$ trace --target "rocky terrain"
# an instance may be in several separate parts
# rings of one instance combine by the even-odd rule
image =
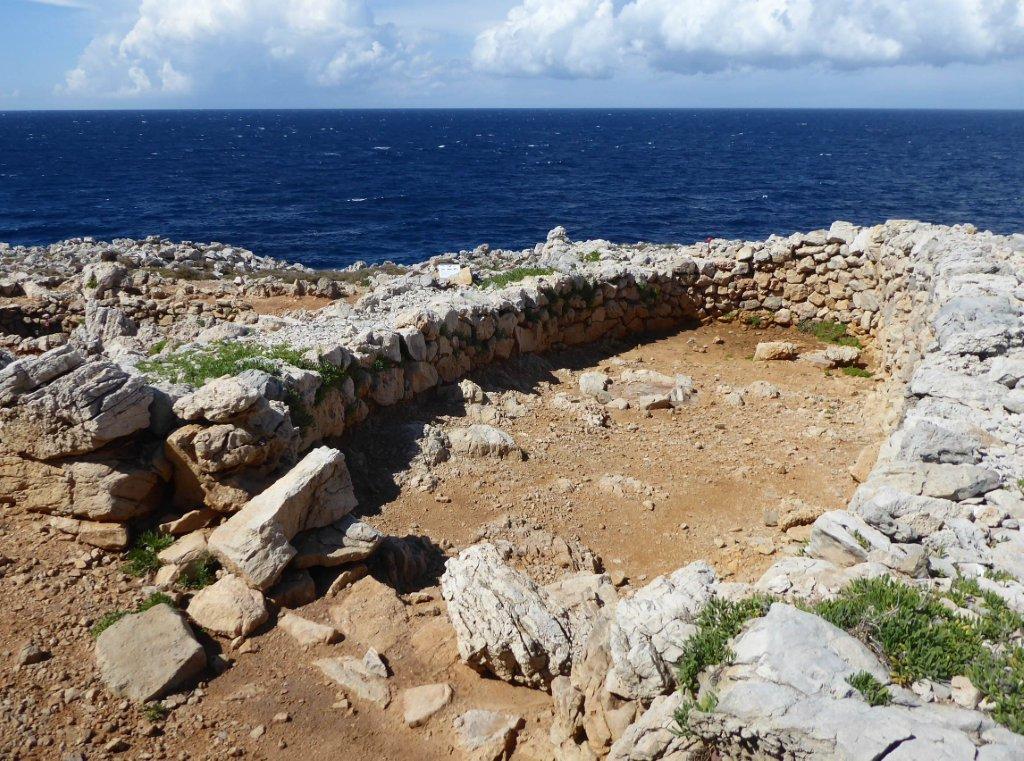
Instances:
[[[217,244],[75,240],[40,249],[0,248],[0,575],[5,589],[0,749],[10,758],[392,758],[555,759],[862,758],[1009,759],[1024,756],[1024,557],[1021,447],[1024,237],[895,220],[869,229],[849,225],[755,242],[715,240],[691,246],[573,242],[560,227],[532,251],[463,251],[411,266],[382,265],[319,273]]]

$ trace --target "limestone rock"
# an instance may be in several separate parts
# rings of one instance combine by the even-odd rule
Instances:
[[[179,399],[174,405],[174,411],[182,419],[188,421],[206,420],[212,423],[226,423],[237,417],[251,408],[263,397],[269,384],[274,383],[269,374],[255,370],[249,370],[234,376],[223,377],[208,382],[194,392]]]
[[[380,545],[383,538],[382,534],[370,525],[355,519],[351,516],[346,516],[339,521],[325,527],[301,533],[292,541],[297,553],[291,564],[297,568],[307,568],[316,566],[329,567],[363,561],[370,557]]]
[[[348,639],[383,653],[387,652],[408,634],[403,630],[409,619],[404,605],[393,590],[372,577],[367,576],[356,581],[342,601],[330,608],[329,613],[332,621],[345,635]]]
[[[465,428],[457,428],[449,431],[448,435],[451,445],[451,451],[470,457],[494,457],[503,458],[522,454],[512,437],[504,431],[489,425],[477,424]]]
[[[671,695],[655,697],[648,709],[612,746],[607,757],[608,761],[658,761],[664,759],[675,761],[696,761],[696,751],[703,746],[699,739],[681,735],[674,715],[683,701],[683,692],[677,691]]]
[[[944,761],[978,758],[1010,758],[1023,747],[1024,743],[1006,744],[1005,735],[984,732],[987,720],[981,713],[927,704],[869,706],[848,681],[856,673],[866,671],[885,685],[889,673],[863,643],[813,614],[776,602],[765,617],[754,621],[732,642],[733,662],[713,674],[706,688],[719,698],[712,713],[690,712],[689,727],[729,759],[778,758],[827,758],[842,761],[870,758],[934,759]]]
[[[188,614],[197,624],[208,631],[228,637],[247,636],[265,622],[269,616],[263,594],[250,588],[244,581],[233,575],[226,575],[215,583],[200,590],[192,599],[188,606]]]
[[[876,549],[889,550],[890,542],[886,536],[856,516],[845,511],[831,511],[820,516],[813,525],[810,540],[805,552],[808,557],[826,560],[838,566],[851,566],[867,561],[869,552]]]
[[[371,650],[362,660],[349,656],[319,659],[314,664],[330,679],[358,698],[371,702],[383,709],[389,705],[391,700],[391,691],[387,681],[387,676],[380,673],[379,658],[374,657]]]
[[[290,612],[285,612],[278,620],[278,626],[293,638],[302,648],[308,648],[318,645],[324,645],[334,643],[338,638],[338,633],[333,627],[306,619]]]
[[[437,683],[406,689],[401,694],[404,721],[408,727],[418,727],[423,725],[433,716],[450,703],[453,695],[452,687],[447,683]]]
[[[82,365],[44,386],[20,396],[13,407],[0,407],[0,429],[5,447],[17,453],[44,460],[90,453],[114,441],[147,428],[150,423],[149,407],[154,393],[138,376],[131,376],[115,364],[105,360],[96,360]],[[5,375],[11,370],[12,365],[4,370]]]
[[[567,612],[552,601],[550,596],[530,580],[504,563],[492,544],[482,543],[468,548],[447,562],[441,585],[449,616],[457,634],[460,655],[465,662],[478,670],[492,673],[504,680],[536,687],[547,687],[555,676],[568,672],[572,651],[572,636]]]
[[[126,616],[102,632],[96,642],[96,661],[102,680],[114,694],[142,702],[158,698],[191,685],[207,667],[205,652],[180,614],[165,604],[159,604],[141,613]]]
[[[267,589],[274,583],[297,552],[289,542],[301,531],[326,526],[346,516],[357,505],[352,483],[343,454],[325,446],[312,451],[276,483],[252,499],[237,513],[216,529],[209,538],[209,549],[225,566],[245,579],[250,585],[260,589]]]
[[[523,719],[518,716],[480,709],[473,709],[457,717],[454,724],[460,744],[473,761],[496,761],[509,758],[514,748],[518,731],[523,724]]]
[[[10,406],[22,395],[33,391],[55,379],[79,367],[86,362],[83,354],[70,345],[66,344],[48,351],[40,355],[21,358],[10,363],[0,370],[0,406]]]
[[[118,523],[108,523],[80,520],[56,516],[50,519],[50,525],[61,532],[74,536],[81,542],[106,550],[122,550],[127,548],[129,543],[129,535],[125,525]]]
[[[610,634],[610,644],[613,666],[609,679],[609,690],[625,698],[648,700],[671,690],[675,685],[672,666],[681,658],[683,644],[695,631],[694,621],[715,592],[717,581],[715,573],[707,563],[700,561],[684,567],[669,575],[658,577],[631,597],[621,601],[616,608]]]
[[[799,345],[790,342],[780,341],[774,341],[772,342],[759,342],[755,348],[754,360],[761,361],[790,360],[795,359],[799,353]]]

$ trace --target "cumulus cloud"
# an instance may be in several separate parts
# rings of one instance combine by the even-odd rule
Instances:
[[[132,97],[150,94],[179,95],[194,90],[198,81],[268,74],[298,75],[310,83],[327,87],[400,70],[416,57],[391,25],[377,23],[364,0],[141,0],[133,24],[123,33],[99,36],[89,44],[58,90],[67,94],[90,94]]]
[[[981,63],[1024,56],[1024,0],[688,0],[628,0],[615,6],[611,0],[523,0],[502,22],[484,30],[476,39],[472,60],[478,69],[506,75],[600,77],[614,73],[624,62],[638,61],[656,69],[688,73],[705,73],[745,67],[785,68],[817,63],[846,69],[905,64],[943,65],[953,63]]]

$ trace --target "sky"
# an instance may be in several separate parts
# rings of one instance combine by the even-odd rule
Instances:
[[[1024,0],[0,0],[0,110],[110,108],[696,107],[1024,108]]]

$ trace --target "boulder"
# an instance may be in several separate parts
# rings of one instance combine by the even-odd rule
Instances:
[[[255,588],[266,589],[272,586],[297,552],[289,541],[302,531],[329,525],[346,516],[356,505],[352,482],[343,454],[326,446],[313,450],[277,482],[245,504],[243,508],[215,530],[209,538],[209,549],[223,564]]]
[[[649,700],[676,687],[672,666],[681,658],[683,645],[696,629],[694,621],[715,593],[718,578],[706,562],[698,561],[667,575],[658,577],[629,598],[621,600],[615,610],[609,637],[613,664],[608,681],[608,690],[627,699]]]
[[[197,625],[210,632],[232,638],[242,636],[247,636],[268,620],[269,615],[263,594],[250,588],[244,581],[233,575],[226,575],[215,583],[198,591],[188,605],[188,615]]]
[[[143,612],[126,616],[103,631],[97,639],[95,649],[97,665],[102,680],[114,694],[139,702],[152,700],[188,687],[198,679],[206,666],[205,652],[181,614],[165,604],[159,604]]]
[[[506,681],[546,688],[556,675],[568,673],[572,651],[572,635],[568,613],[531,580],[504,563],[493,545],[483,543],[469,547],[447,562],[441,581],[442,594],[447,603],[447,611],[457,635],[460,655],[464,662],[482,672],[489,672]]]
[[[16,453],[43,460],[87,454],[119,439],[148,428],[150,421],[149,407],[154,393],[138,376],[131,376],[118,366],[106,360],[96,360],[82,365],[39,388],[19,396],[14,406],[0,408],[0,429],[5,447]],[[6,375],[14,364],[3,371]]]
[[[771,342],[759,342],[755,348],[754,360],[763,361],[791,360],[796,359],[799,354],[799,345],[790,342],[778,341]]]
[[[219,378],[208,382],[194,392],[182,397],[174,403],[174,412],[185,421],[207,421],[213,423],[224,423],[232,421],[253,407],[259,400],[263,399],[269,388],[279,383],[264,371],[250,370],[237,375]]]
[[[295,537],[292,543],[297,553],[292,562],[293,567],[299,568],[320,567],[330,567],[358,562],[368,559],[382,543],[383,535],[370,525],[357,520],[349,515],[328,526],[301,533]]]
[[[449,431],[448,435],[451,451],[468,457],[493,457],[504,458],[510,456],[521,456],[521,451],[512,437],[504,431],[489,425],[477,424],[464,428],[456,428]]]
[[[0,370],[0,406],[10,406],[22,395],[33,391],[55,379],[81,366],[86,360],[83,354],[68,343],[37,356],[24,357],[9,363]]]

